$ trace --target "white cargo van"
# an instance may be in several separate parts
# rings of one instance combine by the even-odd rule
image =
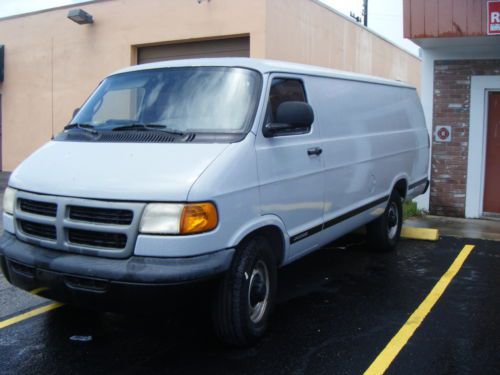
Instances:
[[[164,62],[130,67],[106,77],[62,132],[33,154],[14,171],[5,194],[3,219],[5,232],[0,242],[0,261],[6,279],[22,289],[46,288],[45,296],[66,302],[132,300],[138,293],[160,287],[195,283],[211,279],[218,279],[212,308],[215,331],[222,339],[235,345],[247,345],[264,334],[275,298],[277,269],[366,224],[371,248],[382,251],[394,250],[399,239],[402,220],[402,201],[423,193],[428,185],[429,139],[416,89],[403,83],[309,66],[263,60],[226,58]]]

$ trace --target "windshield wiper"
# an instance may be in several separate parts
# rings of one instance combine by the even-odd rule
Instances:
[[[181,136],[185,135],[185,133],[174,129],[169,128],[165,125],[157,124],[134,123],[132,124],[124,125],[116,127],[111,130],[116,131],[128,131],[139,130],[154,131],[158,131]]]
[[[75,129],[80,129],[93,135],[97,135],[99,132],[96,130],[94,125],[83,123],[71,123],[73,124],[69,124],[64,127],[64,130]]]

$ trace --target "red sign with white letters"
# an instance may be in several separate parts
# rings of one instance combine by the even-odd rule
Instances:
[[[488,18],[487,23],[487,35],[500,35],[500,0],[487,1],[487,14]]]

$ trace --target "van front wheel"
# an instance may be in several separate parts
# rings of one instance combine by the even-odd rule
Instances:
[[[267,328],[270,313],[274,304],[276,289],[276,280],[277,266],[271,246],[265,237],[257,236],[245,242],[237,249],[231,267],[218,287],[213,303],[213,322],[216,335],[225,343],[236,346],[247,346],[253,343],[263,336]]]
[[[382,252],[386,252],[395,250],[400,237],[403,218],[402,215],[402,201],[398,192],[394,190],[391,195],[387,206],[384,213],[378,218],[367,225],[367,231],[369,246],[375,250]]]

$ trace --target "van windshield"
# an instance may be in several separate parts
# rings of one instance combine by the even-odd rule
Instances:
[[[141,127],[149,129],[165,129],[174,133],[243,133],[248,131],[255,114],[261,89],[261,77],[257,72],[242,68],[216,67],[182,67],[144,70],[113,75],[103,81],[72,120],[70,126],[91,128],[95,131],[106,130],[115,131],[137,129]]]

